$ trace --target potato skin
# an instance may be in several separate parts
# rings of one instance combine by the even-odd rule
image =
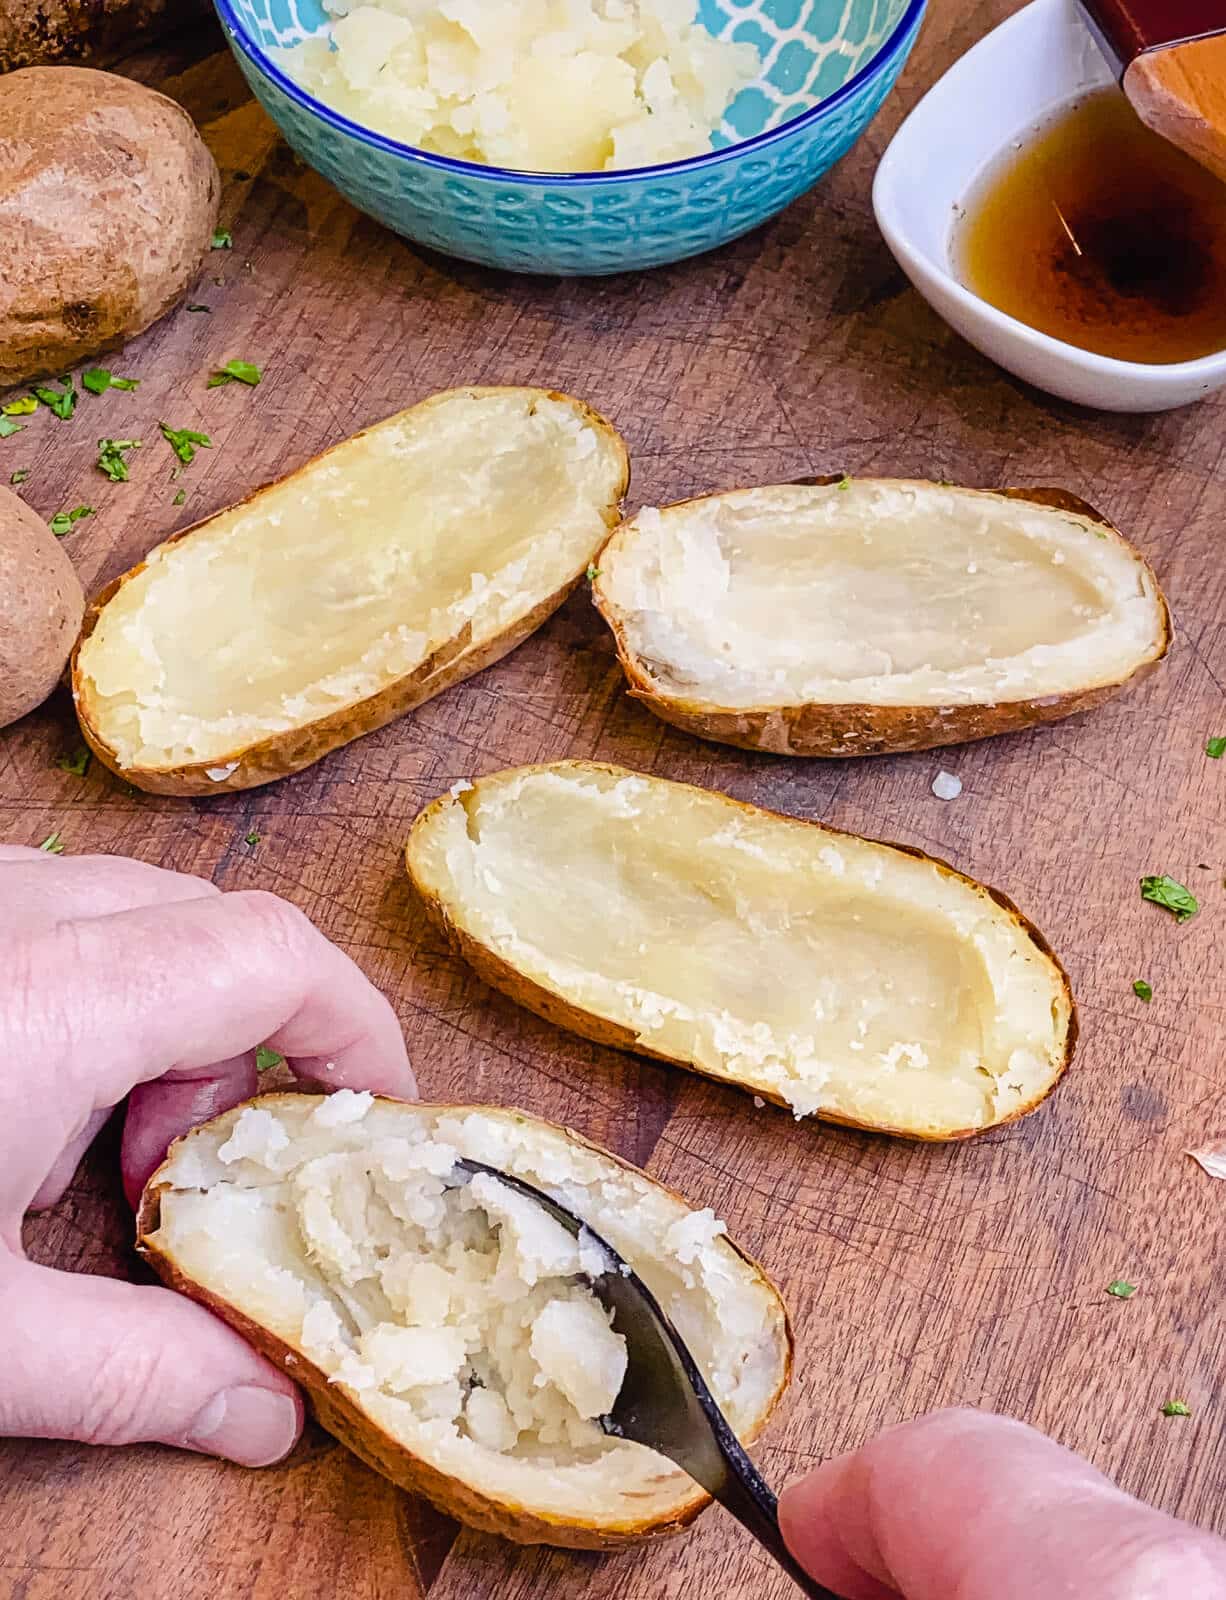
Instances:
[[[241,790],[269,783],[301,771],[352,740],[382,727],[502,658],[520,645],[561,606],[584,576],[577,574],[504,633],[471,650],[468,627],[411,673],[365,700],[293,730],[286,731],[212,761],[164,769],[124,767],[95,724],[78,665],[79,646],[92,634],[103,608],[123,586],[145,569],[147,558],[106,586],[87,606],[80,639],[72,655],[72,687],[79,724],[86,743],[105,767],[146,792],[172,796],[206,796]],[[588,424],[617,445],[624,463],[617,501],[623,497],[629,484],[629,462],[622,440],[610,422],[581,401],[557,391],[541,391],[548,398],[575,406]],[[484,396],[514,390],[495,387],[446,391],[421,402],[418,410],[449,399],[460,391]],[[364,430],[321,452],[278,483],[307,472],[333,452],[361,437]],[[172,545],[205,528],[212,519],[207,518],[173,535],[163,545]],[[617,523],[619,512],[610,508],[604,519],[610,529]],[[267,484],[236,504],[248,505],[258,498]],[[221,778],[209,776],[234,764]]]
[[[4,0],[0,5],[0,73],[34,65],[65,61],[90,61],[113,56],[156,34],[167,34],[206,15],[206,0]]]
[[[1061,695],[983,705],[958,705],[951,707],[816,703],[768,707],[725,709],[663,693],[646,672],[628,642],[620,616],[602,594],[598,580],[593,586],[593,602],[612,632],[630,696],[641,701],[663,721],[697,737],[750,750],[792,757],[840,758],[919,751],[976,741],[1052,722],[1095,708],[1158,665],[1166,657],[1172,636],[1169,608],[1150,564],[1101,513],[1080,498],[1058,488],[1010,488],[992,493],[1082,515],[1109,530],[1149,572],[1163,609],[1164,631],[1160,652],[1121,681]],[[803,484],[826,485],[841,481],[835,476],[797,480]]]
[[[159,1225],[164,1164],[148,1179],[136,1216],[136,1248],[168,1286],[207,1306],[305,1389],[309,1409],[320,1423],[366,1464],[406,1491],[424,1496],[445,1513],[470,1526],[522,1544],[544,1544],[564,1548],[611,1551],[683,1531],[712,1501],[698,1486],[678,1514],[662,1522],[645,1519],[616,1526],[583,1524],[545,1517],[514,1502],[501,1502],[430,1465],[383,1431],[303,1356],[181,1273],[174,1262],[157,1247],[152,1237]],[[513,1109],[484,1106],[431,1105],[425,1109],[456,1115],[475,1114],[533,1122],[563,1134],[569,1142],[603,1156],[624,1170],[646,1177],[638,1168],[572,1130]],[[729,1240],[732,1246],[752,1270],[771,1289],[783,1313],[784,1368],[779,1385],[759,1420],[741,1439],[748,1444],[760,1434],[791,1380],[795,1342],[785,1303],[760,1264]],[[293,1094],[273,1095],[247,1102],[267,1107]],[[169,1155],[198,1130],[192,1130],[172,1145]],[[652,1186],[684,1199],[652,1177]]]
[[[451,949],[485,982],[545,1020],[596,1043],[665,1062],[793,1111],[788,1101],[761,1084],[741,1085],[726,1075],[707,1071],[689,1060],[649,1049],[629,1027],[578,1007],[555,990],[539,984],[455,924],[438,895],[415,875],[412,862],[413,834],[453,798],[445,794],[426,806],[414,821],[405,853],[406,871],[431,922],[443,933]],[[813,1113],[815,1120],[923,1143],[948,1143],[976,1137],[1029,1115],[1053,1093],[1071,1064],[1079,1033],[1079,1017],[1068,974],[1046,938],[1004,892],[970,878],[949,863],[912,846],[883,841],[874,841],[935,866],[941,873],[986,890],[996,904],[1020,927],[1056,968],[1070,1013],[1064,1053],[1058,1072],[1043,1093],[999,1120],[981,1127],[936,1132],[865,1122],[824,1110]],[[832,837],[863,837],[831,826],[779,813],[725,796],[725,801],[750,814],[770,816],[797,828],[814,829]],[[621,769],[602,763],[567,761],[549,764],[549,770],[567,769],[621,775]],[[677,784],[707,794],[699,786]]]
[[[0,727],[8,726],[44,701],[59,681],[79,630],[84,604],[82,588],[67,553],[42,520],[19,496],[0,486]]]
[[[171,100],[122,77],[81,67],[28,67],[0,78],[0,231],[23,244],[9,255],[0,283],[0,388],[47,374],[55,376],[143,331],[179,302],[209,249],[217,218],[221,186],[216,165],[189,116]]]

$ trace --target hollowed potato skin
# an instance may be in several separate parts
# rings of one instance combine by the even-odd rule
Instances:
[[[107,585],[87,606],[81,632],[71,660],[72,691],[83,738],[104,767],[146,792],[171,796],[209,796],[260,786],[302,771],[336,749],[394,721],[449,688],[495,663],[520,645],[561,606],[583,578],[578,572],[507,631],[471,650],[469,626],[405,676],[374,695],[311,722],[203,762],[153,769],[139,766],[125,767],[95,723],[79,665],[80,646],[90,637],[106,604],[147,566],[148,557]],[[623,467],[619,492],[603,519],[610,530],[618,519],[617,506],[629,485],[629,464],[623,443],[611,423],[581,401],[557,391],[540,391],[541,397],[575,406],[582,419],[620,449]],[[207,528],[212,519],[254,501],[268,485],[262,485],[240,501],[176,533],[156,549],[172,545]],[[479,396],[517,392],[511,387],[445,391],[419,403],[418,411],[463,393]],[[313,457],[279,483],[308,472],[332,453],[362,437],[365,429]],[[233,765],[233,770],[219,777],[210,775]]]
[[[437,894],[413,873],[411,838],[406,850],[406,871],[431,922],[442,932],[452,950],[464,960],[484,982],[547,1021],[594,1042],[680,1067],[726,1087],[734,1087],[790,1111],[788,1101],[761,1084],[739,1084],[725,1075],[705,1070],[691,1061],[646,1047],[631,1028],[586,1010],[520,971],[455,923]],[[1079,1017],[1068,974],[1044,935],[1002,890],[975,882],[949,863],[912,846],[877,840],[872,841],[934,865],[940,872],[987,890],[993,901],[1020,927],[1057,970],[1069,1012],[1064,1054],[1057,1073],[1043,1093],[992,1124],[938,1133],[879,1123],[866,1122],[824,1110],[813,1113],[818,1121],[925,1143],[948,1143],[973,1138],[1026,1117],[1052,1095],[1073,1060],[1079,1033]],[[720,797],[746,813],[769,816],[799,828],[819,828],[824,836],[861,838],[849,832],[737,801],[726,795]],[[624,776],[618,768],[606,764],[576,761],[555,763],[546,770],[597,771]],[[426,807],[414,822],[414,830],[452,799],[443,795]]]
[[[1111,531],[1151,575],[1162,607],[1164,630],[1159,653],[1121,680],[1085,690],[1022,700],[952,707],[822,703],[730,709],[663,693],[642,666],[627,638],[620,615],[594,584],[594,603],[612,632],[630,696],[641,701],[663,721],[697,737],[737,747],[781,756],[836,758],[912,752],[971,742],[1057,721],[1095,708],[1160,664],[1169,650],[1172,632],[1169,608],[1150,564],[1101,513],[1080,498],[1059,488],[1011,488],[991,492],[1086,517]],[[837,475],[797,480],[803,484],[828,485],[841,481]]]
[[[182,1273],[172,1258],[161,1251],[152,1238],[160,1223],[160,1194],[168,1184],[164,1165],[149,1178],[136,1215],[136,1248],[165,1284],[212,1310],[304,1389],[309,1410],[326,1429],[369,1466],[409,1493],[422,1495],[443,1512],[472,1527],[520,1543],[599,1551],[612,1551],[681,1532],[711,1504],[710,1497],[698,1487],[675,1513],[662,1520],[649,1517],[617,1524],[549,1518],[512,1500],[498,1500],[427,1462],[386,1433],[339,1390],[320,1369],[273,1334]],[[595,1153],[680,1199],[684,1197],[571,1129],[510,1108],[432,1104],[422,1109],[458,1116],[473,1114],[525,1120],[562,1134],[570,1143]],[[747,1445],[759,1436],[791,1380],[794,1350],[792,1328],[781,1296],[759,1263],[729,1240],[749,1268],[771,1291],[783,1312],[784,1362],[781,1379],[762,1414],[740,1437]],[[250,1103],[274,1109],[277,1095],[265,1095]],[[192,1129],[172,1146],[167,1158],[196,1132]]]

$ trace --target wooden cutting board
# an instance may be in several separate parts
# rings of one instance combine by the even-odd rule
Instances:
[[[798,1380],[758,1454],[776,1484],[893,1422],[944,1404],[992,1406],[1034,1422],[1167,1510],[1226,1531],[1222,1292],[1226,1197],[1182,1152],[1226,1127],[1226,764],[1205,759],[1206,736],[1226,733],[1226,407],[1221,400],[1153,419],[1088,415],[1022,388],[964,345],[909,290],[878,237],[868,204],[872,169],[903,112],[953,59],[1013,7],[1005,0],[934,0],[923,38],[895,96],[848,160],[774,225],[705,259],[645,276],[581,283],[501,277],[415,250],[358,215],[280,143],[212,32],[127,66],[188,106],[223,164],[234,251],[214,253],[192,297],[212,314],[178,312],[110,363],[142,387],[84,403],[70,424],[42,412],[0,447],[0,470],[31,469],[22,492],[41,514],[92,503],[67,545],[91,589],[171,532],[429,391],[466,382],[548,383],[581,394],[618,422],[633,450],[633,503],[837,470],[1071,488],[1107,512],[1157,565],[1176,613],[1176,643],[1166,669],[1092,716],[1026,735],[929,755],[823,764],[740,754],[671,732],[626,698],[608,638],[582,595],[512,657],[403,720],[278,786],[208,802],[138,796],[96,766],[80,779],[54,765],[77,741],[63,697],[0,736],[0,839],[34,843],[58,829],[68,851],[113,851],[292,899],[350,952],[399,1008],[425,1096],[509,1102],[570,1123],[726,1217],[734,1236],[768,1264],[796,1316]],[[706,1082],[573,1039],[482,988],[426,928],[400,872],[400,848],[416,809],[459,779],[512,763],[571,756],[611,760],[928,850],[1007,890],[1048,934],[1072,971],[1084,1040],[1071,1077],[1038,1115],[966,1146],[922,1148],[804,1122]],[[669,1547],[612,1559],[522,1550],[458,1530],[385,1484],[314,1429],[287,1466],[255,1474],[166,1450],[10,1442],[0,1447],[0,1594],[14,1600],[507,1600],[654,1600],[699,1594],[790,1600],[790,1586],[718,1511]],[[26,1228],[31,1255],[76,1271],[134,1274],[112,1143],[102,1140],[61,1205]],[[1139,899],[1138,877],[1158,871],[1188,882],[1205,907],[1186,927]],[[144,436],[129,484],[110,486],[92,467],[96,436]],[[213,436],[177,484],[156,419]],[[263,365],[262,386],[204,389],[207,370],[234,356]],[[943,804],[930,791],[942,767],[962,777],[962,797]],[[1174,1395],[1191,1403],[1191,1419],[1163,1419],[1158,1408]],[[1103,1292],[1119,1276],[1140,1286],[1126,1303]],[[1149,1007],[1131,993],[1138,976],[1154,985]]]

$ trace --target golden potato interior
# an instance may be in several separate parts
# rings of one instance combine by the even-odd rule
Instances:
[[[1086,514],[992,493],[917,482],[847,479],[843,486],[776,486],[736,491],[637,514],[618,531],[602,555],[596,595],[635,665],[658,693],[720,710],[819,704],[954,707],[1059,696],[1121,681],[1165,649],[1167,614],[1151,571],[1116,533]]]
[[[530,389],[450,391],[375,426],[156,550],[104,605],[77,658],[78,691],[95,734],[114,751],[120,767],[156,770],[225,759],[263,740],[334,714],[429,666],[480,651],[578,578],[603,541],[626,482],[625,451],[613,430],[576,401]]]
[[[624,1031],[628,1043],[811,1114],[934,1139],[986,1128],[1034,1106],[1056,1082],[1070,1050],[1071,1004],[1062,970],[1015,911],[986,889],[937,862],[877,843],[740,805],[724,796],[612,768],[563,763],[496,774],[430,807],[415,823],[408,847],[409,873],[449,927],[496,959],[510,976],[493,977],[518,998],[557,996],[573,1008],[572,1024],[612,1043],[607,1024]]]
[[[457,1157],[473,1158],[542,1187],[594,1226],[642,1274],[686,1340],[732,1424],[746,1438],[757,1432],[786,1380],[790,1353],[785,1310],[768,1281],[730,1245],[712,1211],[698,1211],[633,1169],[551,1124],[492,1108],[416,1106],[343,1091],[330,1096],[269,1095],[203,1125],[178,1144],[150,1185],[155,1218],[141,1246],[180,1281],[269,1334],[317,1368],[358,1413],[377,1459],[388,1443],[433,1469],[435,1497],[457,1514],[523,1538],[522,1514],[591,1530],[646,1532],[695,1508],[704,1498],[688,1477],[650,1449],[604,1435],[594,1419],[611,1408],[625,1369],[625,1348],[583,1274],[603,1271],[607,1260],[587,1235],[577,1241],[539,1206],[486,1176],[467,1183],[453,1171]],[[438,1482],[463,1485],[461,1494],[438,1493]]]

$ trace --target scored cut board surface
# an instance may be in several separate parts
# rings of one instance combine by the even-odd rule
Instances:
[[[84,400],[70,424],[42,412],[0,447],[1,476],[29,467],[21,492],[41,514],[92,503],[67,543],[88,591],[132,564],[155,542],[363,426],[445,386],[536,382],[580,394],[618,423],[633,454],[632,507],[730,486],[841,471],[1070,488],[1107,513],[1158,567],[1177,619],[1168,666],[1092,716],[1017,737],[926,755],[824,764],[742,754],[674,733],[626,698],[608,637],[583,594],[502,664],[292,780],[214,802],[159,800],[132,793],[96,765],[80,779],[54,765],[78,741],[64,696],[0,735],[0,841],[34,843],[58,829],[69,852],[111,851],[290,898],[348,950],[398,1007],[425,1097],[507,1102],[573,1125],[719,1213],[776,1277],[796,1318],[797,1381],[756,1455],[774,1485],[895,1421],[944,1404],[992,1406],[1036,1423],[1160,1506],[1226,1532],[1221,1278],[1226,1196],[1182,1152],[1225,1128],[1226,763],[1204,758],[1205,738],[1226,732],[1226,402],[1150,418],[1093,416],[1027,391],[957,340],[908,288],[877,234],[868,201],[872,169],[907,106],[1010,6],[1008,0],[936,1],[898,92],[849,158],[774,225],[708,258],[646,276],[591,282],[513,280],[420,253],[359,216],[292,157],[246,92],[215,32],[128,64],[190,109],[221,162],[234,251],[213,254],[190,298],[212,314],[180,311],[108,362],[142,388]],[[1082,1010],[1083,1043],[1070,1077],[1049,1104],[1023,1123],[955,1147],[912,1146],[793,1120],[727,1089],[566,1036],[483,988],[426,927],[399,865],[414,813],[460,777],[565,755],[610,760],[927,850],[1012,894],[1066,960]],[[718,1511],[669,1546],[611,1559],[526,1551],[456,1530],[312,1430],[288,1465],[256,1474],[150,1446],[115,1452],[52,1443],[0,1443],[0,1594],[22,1600],[332,1600],[658,1599],[699,1593],[790,1600],[790,1586]],[[26,1227],[31,1255],[62,1267],[123,1276],[134,1272],[112,1136],[104,1136],[61,1205]],[[1189,883],[1205,909],[1184,927],[1138,897],[1139,876],[1163,871]],[[146,437],[127,484],[110,486],[91,465],[98,436]],[[156,419],[209,432],[214,442],[174,483]],[[204,388],[208,370],[235,356],[265,368],[261,387]],[[963,779],[961,797],[943,804],[930,788],[942,768]],[[1190,1402],[1193,1418],[1163,1419],[1158,1410],[1173,1395]],[[1127,1302],[1103,1292],[1120,1276],[1139,1286]],[[1139,976],[1155,988],[1149,1007],[1131,993]]]

